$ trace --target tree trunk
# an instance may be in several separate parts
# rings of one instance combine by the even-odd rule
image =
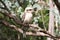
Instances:
[[[52,0],[49,0],[50,5],[50,9],[49,18],[49,26],[48,30],[50,33],[50,34],[54,35],[54,15],[52,11],[53,9],[53,4]],[[48,40],[52,40],[54,39],[48,38],[46,39]]]

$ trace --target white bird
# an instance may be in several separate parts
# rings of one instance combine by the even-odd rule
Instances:
[[[23,15],[22,14],[23,23],[28,24],[32,22],[34,9],[32,8],[34,7],[26,7]],[[29,27],[24,27],[23,29],[24,33],[23,31],[23,37],[26,37],[26,31],[28,28]]]
[[[23,21],[23,23],[30,23],[32,21],[33,15],[34,10],[33,7],[26,7],[24,13],[22,17]]]

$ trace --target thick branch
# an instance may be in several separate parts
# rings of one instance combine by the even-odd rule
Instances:
[[[23,33],[23,29],[22,31],[21,29],[16,27],[15,25],[11,25],[11,24],[4,20],[0,20],[1,23],[8,27],[14,28],[15,30],[21,33]],[[55,37],[51,37],[50,35],[40,32],[33,33],[31,32],[26,32],[26,35],[35,36],[42,36],[49,37],[55,39]]]
[[[12,25],[6,21],[4,20],[0,20],[0,23],[4,24],[5,26],[14,28],[15,29],[21,33],[23,33],[23,30],[19,28],[18,28],[14,25]],[[49,35],[39,32],[35,33],[37,34],[30,32],[26,32],[27,35],[32,35],[41,36],[39,35],[43,36],[47,36]]]

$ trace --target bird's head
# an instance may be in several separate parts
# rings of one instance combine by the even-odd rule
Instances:
[[[25,10],[25,12],[29,13],[33,13],[34,11],[33,7],[26,7]]]

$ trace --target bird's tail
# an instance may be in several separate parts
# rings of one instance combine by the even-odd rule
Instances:
[[[26,38],[26,32],[23,32],[23,38]]]

